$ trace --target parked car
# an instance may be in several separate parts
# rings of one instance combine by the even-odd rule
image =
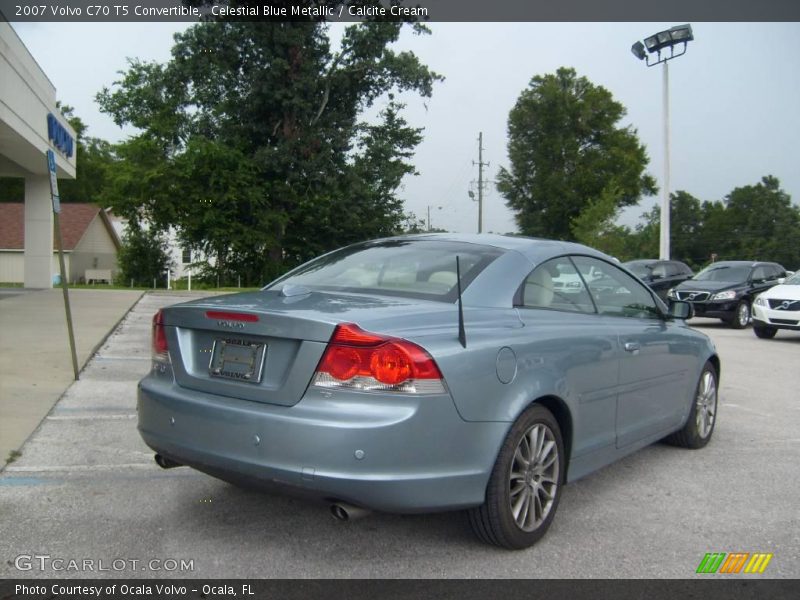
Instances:
[[[722,261],[713,263],[688,280],[671,289],[668,295],[668,299],[692,302],[696,316],[717,318],[737,329],[745,328],[751,320],[751,305],[757,295],[777,284],[786,274],[785,269],[777,263],[744,261]]]
[[[753,305],[753,327],[755,335],[760,338],[773,338],[779,329],[800,331],[800,273],[796,273],[779,284],[760,294],[756,299]]]
[[[555,515],[563,486],[662,438],[681,446],[698,449],[708,444],[716,423],[720,360],[709,338],[684,324],[692,307],[677,300],[668,310],[647,287],[601,253],[579,244],[490,235],[422,234],[356,244],[311,260],[257,292],[206,298],[161,309],[153,318],[153,367],[138,387],[138,430],[162,467],[190,466],[221,479],[314,495],[328,502],[335,517],[345,520],[365,509],[405,513],[466,509],[476,535],[486,542],[508,548],[526,548],[544,535]],[[570,294],[555,290],[553,279],[564,275],[582,284]]]
[[[660,298],[666,302],[669,290],[679,284],[693,276],[693,270],[682,262],[669,260],[647,259],[641,259],[623,263],[623,265],[631,271],[657,293]]]

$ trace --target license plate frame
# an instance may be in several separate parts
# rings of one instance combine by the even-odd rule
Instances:
[[[256,384],[261,382],[263,374],[263,368],[267,351],[267,344],[236,338],[216,338],[213,343],[208,369],[210,377]]]

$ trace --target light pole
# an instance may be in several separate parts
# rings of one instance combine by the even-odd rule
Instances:
[[[431,221],[431,205],[427,205],[427,231],[430,232],[432,228]],[[443,206],[437,206],[436,209],[441,210],[442,210]]]
[[[664,177],[662,195],[659,258],[663,260],[670,260],[670,137],[669,122],[669,79],[667,62],[672,59],[685,54],[688,42],[694,40],[690,24],[684,24],[655,34],[645,39],[643,44],[640,40],[633,44],[631,51],[639,60],[645,60],[648,67],[663,63],[663,104],[664,126]],[[655,52],[656,57],[651,63],[651,56]],[[665,52],[669,48],[669,55]]]

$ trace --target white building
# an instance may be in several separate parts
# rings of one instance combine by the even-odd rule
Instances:
[[[75,132],[56,108],[56,90],[9,24],[0,20],[0,176],[25,178],[24,227],[24,286],[31,288],[47,288],[52,286],[54,272],[52,262],[53,236],[53,215],[46,155],[46,150],[53,150],[56,157],[57,177],[75,179],[77,142]]]

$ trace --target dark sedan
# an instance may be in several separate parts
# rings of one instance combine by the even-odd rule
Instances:
[[[679,284],[693,276],[693,270],[683,262],[670,260],[646,259],[628,261],[624,265],[656,292],[659,297],[666,302],[669,290]]]
[[[708,266],[691,279],[684,282],[669,291],[669,299],[691,302],[694,307],[695,316],[717,318],[737,329],[745,328],[751,320],[751,309],[754,298],[760,293],[778,284],[786,275],[785,269],[777,263],[744,261],[719,261]]]

